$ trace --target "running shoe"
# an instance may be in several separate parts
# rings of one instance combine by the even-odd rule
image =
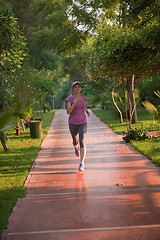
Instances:
[[[82,163],[80,163],[79,167],[79,171],[84,171],[84,164]]]
[[[75,153],[78,158],[79,156],[79,150],[75,148]]]

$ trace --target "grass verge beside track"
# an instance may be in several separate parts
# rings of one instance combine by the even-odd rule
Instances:
[[[0,144],[0,239],[2,234],[2,233],[7,224],[8,219],[15,204],[18,198],[25,196],[25,190],[23,187],[25,180],[40,149],[40,146],[43,139],[30,139],[30,130],[31,129],[27,128],[25,133],[21,128],[21,135],[16,137],[14,128],[6,132],[8,139],[7,144],[11,147],[12,151],[4,151]],[[44,113],[43,116],[43,130],[44,138],[51,124],[51,122],[54,116],[55,110]],[[38,118],[37,113],[34,118]]]
[[[138,141],[132,140],[130,143],[135,149],[144,154],[149,158],[151,159],[153,163],[160,166],[160,137],[156,138],[144,140]],[[125,120],[124,119],[124,123],[120,124],[120,119],[117,115],[112,112],[108,110],[98,109],[92,109],[96,116],[100,118],[100,120],[107,124],[109,127],[113,129],[113,131],[121,135],[123,131],[127,131],[127,124]],[[153,122],[152,117],[144,108],[139,108],[137,111],[138,118],[138,122],[137,124],[133,124],[133,129],[145,129],[148,131],[160,131],[160,124],[157,122]]]

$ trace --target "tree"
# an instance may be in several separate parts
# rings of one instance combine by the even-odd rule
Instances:
[[[26,0],[22,3],[29,8],[32,12],[31,16],[35,21],[32,29],[36,32],[27,33],[30,37],[30,41],[34,42],[33,46],[37,44],[45,49],[55,49],[60,53],[68,51],[73,52],[84,43],[83,49],[78,53],[83,55],[83,69],[85,65],[86,74],[99,82],[109,77],[114,76],[117,80],[122,79],[127,80],[128,97],[130,108],[130,123],[133,119],[136,123],[136,107],[134,98],[135,84],[135,79],[140,76],[157,73],[159,66],[159,8],[158,1],[155,0],[151,2],[142,0],[138,1],[126,0],[127,1],[117,0],[110,0],[86,1],[82,0],[72,1],[71,0],[65,1],[47,1],[35,0],[29,1],[29,5]],[[90,36],[86,44],[86,36]],[[153,17],[151,19],[148,14]],[[88,52],[86,54],[86,47]]]
[[[135,78],[144,75],[149,75],[157,73],[159,66],[159,12],[160,14],[158,1],[131,1],[108,1],[87,1],[87,3],[83,1],[76,1],[76,4],[79,11],[84,12],[84,6],[91,7],[93,11],[90,11],[89,14],[93,13],[95,9],[102,9],[105,16],[102,20],[102,24],[99,24],[99,29],[94,30],[97,33],[90,38],[93,43],[86,56],[84,52],[88,68],[85,69],[92,78],[93,79],[99,79],[106,75],[113,75],[117,78],[127,78],[128,101],[129,99],[130,126],[131,128],[131,121],[135,122],[137,121],[135,100],[134,98]],[[86,49],[86,42],[83,43]],[[108,14],[109,10],[112,14]],[[85,19],[82,23],[85,24]],[[79,6],[77,2],[81,4]],[[79,22],[76,18],[77,23]]]
[[[17,21],[12,15],[11,17],[11,13],[7,10],[4,11],[3,8],[0,8],[0,39],[1,43],[0,50],[0,70],[13,70],[18,67],[19,68],[21,68],[21,65],[24,60],[28,55],[27,53],[26,42],[24,37],[20,31],[19,28]]]
[[[0,111],[4,113],[5,104],[10,99],[7,99],[9,95],[10,89],[10,85],[11,81],[9,78],[10,73],[18,68],[21,68],[24,60],[28,57],[28,53],[27,50],[25,37],[23,35],[20,31],[19,28],[17,21],[13,16],[10,5],[6,5],[6,1],[2,1],[0,4],[0,40],[1,44],[0,49]]]
[[[149,75],[157,73],[159,66],[159,50],[160,50],[158,41],[159,37],[158,31],[153,31],[160,28],[156,24],[154,27],[149,25],[142,29],[133,29],[126,27],[122,28],[116,25],[109,26],[106,28],[107,23],[103,21],[101,25],[97,28],[97,32],[96,36],[90,37],[87,43],[88,44],[84,43],[84,48],[82,48],[82,54],[84,57],[84,61],[81,62],[85,67],[89,75],[94,79],[103,81],[103,77],[104,78],[111,75],[118,79],[121,78],[127,78],[127,84],[128,96],[130,108],[130,128],[132,117],[136,123],[136,108],[134,96],[135,86],[134,82],[136,78],[140,76]],[[89,51],[85,54],[85,50]]]
[[[67,49],[71,51],[72,51],[73,47],[74,46],[78,45],[83,34],[81,31],[77,30],[71,21],[69,20],[68,15],[70,5],[72,2],[71,0],[65,1],[64,0],[58,1],[59,0],[54,1],[48,0],[50,1],[43,1],[43,2],[39,0],[38,1],[32,0],[31,5],[30,3],[31,11],[35,14],[36,18],[37,27],[35,31],[32,35],[31,40],[36,42],[39,45],[46,49],[55,49],[59,51],[59,52],[63,52]]]

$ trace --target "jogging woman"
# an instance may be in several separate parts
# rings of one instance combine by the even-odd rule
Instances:
[[[82,86],[80,82],[76,81],[72,84],[73,91],[74,93],[67,97],[67,114],[69,114],[69,127],[70,131],[73,141],[74,148],[76,156],[79,157],[79,145],[80,147],[80,160],[79,171],[84,171],[84,163],[86,152],[86,148],[85,139],[87,131],[87,119],[86,114],[87,114],[89,118],[90,114],[88,110],[86,109],[86,105],[87,97],[83,95],[81,95]]]

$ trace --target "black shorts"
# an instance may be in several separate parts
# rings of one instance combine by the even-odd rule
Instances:
[[[77,125],[73,124],[69,124],[70,133],[71,133],[73,141],[73,144],[74,146],[78,144],[79,141],[80,147],[81,148],[83,148],[85,145],[85,139],[87,131],[87,123],[85,123],[83,124]]]

